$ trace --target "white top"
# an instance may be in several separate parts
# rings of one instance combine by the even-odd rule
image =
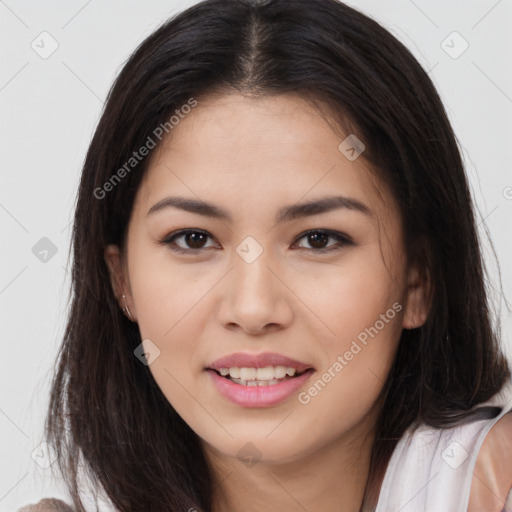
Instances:
[[[495,418],[481,420],[448,429],[437,429],[423,425],[414,431],[411,429],[407,430],[397,444],[389,462],[382,484],[378,502],[375,512],[467,512],[474,468],[480,448],[487,434],[495,423],[505,414],[512,410],[510,401]],[[512,509],[510,494],[505,507],[506,512]]]

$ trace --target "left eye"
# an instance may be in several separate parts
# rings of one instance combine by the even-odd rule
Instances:
[[[304,247],[299,245],[297,248],[315,252],[327,252],[342,248],[344,246],[353,244],[349,237],[341,233],[325,230],[310,230],[297,238],[295,244],[303,239],[307,239],[307,243],[310,244],[311,248]],[[183,230],[171,234],[158,242],[161,244],[170,246],[171,250],[180,253],[198,252],[211,246],[204,245],[207,239],[212,237],[207,232],[200,230]],[[338,242],[337,244],[325,245],[330,238]],[[187,246],[178,245],[176,241],[182,238]]]
[[[338,249],[344,246],[353,244],[349,237],[340,233],[324,230],[311,230],[301,235],[297,240],[307,239],[308,243],[312,246],[312,249],[305,248],[305,249],[317,252],[326,252]],[[324,245],[330,238],[336,240],[339,244]]]

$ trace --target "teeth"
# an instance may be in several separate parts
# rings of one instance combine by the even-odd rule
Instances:
[[[257,381],[270,382],[277,379],[282,379],[287,376],[292,377],[296,374],[296,369],[291,367],[277,366],[268,366],[263,368],[239,367],[221,368],[219,371],[221,375],[226,377],[228,376],[233,380],[250,381]]]
[[[287,374],[287,368],[283,366],[276,366],[274,369],[274,375],[276,379],[284,378]],[[296,370],[292,368],[288,368],[292,371],[291,375],[293,376]]]
[[[273,367],[271,366],[270,366],[262,368],[258,368],[256,372],[256,379],[260,381],[265,380],[270,380],[274,378],[275,372]]]
[[[268,386],[277,384],[281,382],[280,380],[276,379],[269,380],[267,381],[261,380],[257,380],[247,381],[240,379],[231,379],[234,383],[239,384],[246,386]]]
[[[247,381],[256,379],[257,369],[255,368],[240,368],[238,377],[242,380],[247,380]],[[232,367],[230,370],[230,374],[231,376]]]
[[[232,367],[233,368],[229,368],[229,373],[230,377],[235,378],[240,378],[240,368]]]

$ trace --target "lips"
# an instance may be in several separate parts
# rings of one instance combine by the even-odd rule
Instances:
[[[277,406],[281,403],[292,398],[303,386],[305,386],[314,373],[314,369],[306,370],[298,376],[262,385],[255,386],[253,381],[252,386],[246,381],[246,385],[237,383],[227,378],[220,376],[216,370],[208,369],[207,371],[210,381],[221,396],[240,407],[251,408],[264,408]]]
[[[280,354],[268,352],[257,354],[246,352],[240,352],[225,356],[212,362],[205,369],[218,392],[224,397],[239,406],[246,407],[269,407],[274,406],[287,399],[308,381],[315,372],[314,368],[309,364]]]
[[[228,355],[216,360],[208,365],[206,369],[214,370],[218,372],[223,368],[263,368],[273,366],[279,366],[295,368],[298,375],[308,369],[314,369],[312,365],[299,361],[277,353],[272,353],[268,352],[259,354],[253,354],[245,352],[240,352]]]

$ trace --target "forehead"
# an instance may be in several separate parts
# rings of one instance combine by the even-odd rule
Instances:
[[[348,136],[328,120],[306,100],[294,93],[261,99],[251,99],[234,93],[198,100],[198,105],[181,118],[161,145],[156,149],[139,191],[137,205],[146,213],[152,204],[171,192],[204,199],[216,199],[218,203],[238,205],[241,215],[245,204],[248,212],[275,204],[287,204],[335,193],[347,195],[366,203],[373,211],[382,207],[383,192],[377,193],[375,188],[377,180],[364,158],[348,159],[338,146]]]

